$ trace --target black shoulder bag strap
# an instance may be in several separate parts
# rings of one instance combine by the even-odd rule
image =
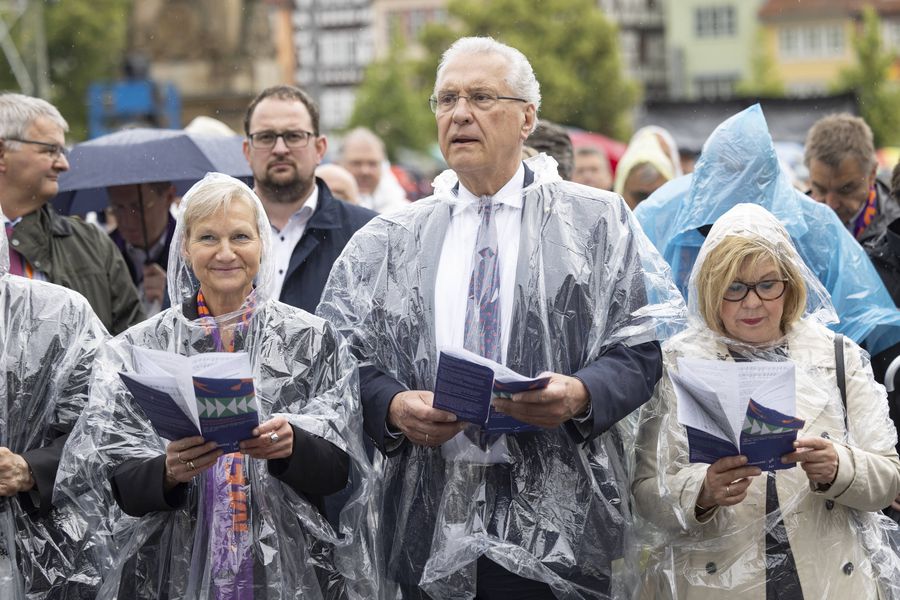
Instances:
[[[844,357],[844,336],[841,334],[835,334],[834,339],[834,343],[836,367],[836,375],[838,387],[841,395],[843,407],[845,430],[849,431],[847,408],[846,379]]]

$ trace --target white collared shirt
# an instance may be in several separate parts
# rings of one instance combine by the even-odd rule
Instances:
[[[460,183],[457,201],[453,203],[450,222],[444,239],[436,275],[435,296],[435,336],[437,348],[448,347],[463,348],[468,290],[471,277],[474,249],[481,220],[477,210],[479,199]],[[492,197],[496,207],[492,216],[497,227],[498,257],[500,264],[501,361],[505,364],[511,327],[515,284],[522,216],[524,177],[524,166],[520,164],[514,176]]]
[[[312,191],[303,206],[292,215],[283,229],[279,231],[276,227],[272,226],[273,245],[275,265],[275,298],[280,297],[281,291],[294,249],[304,235],[307,226],[317,207],[318,197],[318,186],[313,186]]]

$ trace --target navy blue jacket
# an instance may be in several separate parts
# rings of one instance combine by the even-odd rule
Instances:
[[[314,314],[331,270],[332,266],[353,234],[377,214],[373,211],[336,199],[324,181],[317,177],[316,182],[319,196],[316,210],[309,222],[302,237],[293,250],[279,299],[283,302]]]
[[[138,273],[143,265],[134,265],[127,251],[127,242],[117,229],[108,234],[116,245],[124,259],[129,271],[132,280],[136,287],[138,286]],[[168,216],[167,228],[165,233],[166,240],[161,253],[157,258],[151,261],[157,264],[166,272],[171,244],[176,226],[176,220],[170,213]],[[170,307],[170,300],[168,294],[168,290],[166,285],[163,301],[160,308],[164,310]]]

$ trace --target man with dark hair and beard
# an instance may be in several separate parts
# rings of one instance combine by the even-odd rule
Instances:
[[[323,180],[315,176],[315,169],[321,162],[327,148],[327,138],[319,133],[319,111],[313,100],[301,89],[290,86],[274,86],[264,90],[249,104],[244,120],[245,140],[243,150],[254,176],[256,193],[261,199],[274,233],[275,271],[281,301],[314,313],[332,266],[353,234],[374,216],[376,212],[335,199]]]

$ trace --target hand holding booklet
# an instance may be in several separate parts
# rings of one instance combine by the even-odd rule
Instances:
[[[130,372],[119,372],[120,377],[161,437],[171,441],[198,435],[209,441],[215,441],[225,453],[239,451],[239,442],[252,437],[252,431],[259,423],[256,400],[249,357],[246,353],[206,353],[187,357],[163,351],[133,347],[134,370]]]
[[[766,361],[740,362],[678,358],[678,372],[669,372],[678,403],[678,420],[687,430],[691,462],[713,463],[720,458],[739,455],[748,456],[748,466],[756,466],[765,471],[792,468],[794,463],[783,464],[780,456],[794,451],[793,442],[806,422],[796,417],[795,366],[790,362],[770,362]]]
[[[515,433],[539,430],[534,426],[521,422],[508,415],[496,412],[491,403],[494,397],[508,398],[515,393],[545,388],[549,384],[550,377],[530,378],[523,376],[500,364],[463,349],[445,349],[440,352],[434,395],[433,407],[453,413],[461,420],[477,424],[490,433]]]

